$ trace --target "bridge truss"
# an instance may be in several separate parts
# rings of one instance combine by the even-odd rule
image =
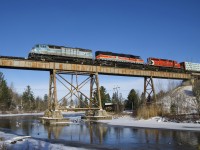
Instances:
[[[49,110],[54,110],[52,111],[59,110],[96,110],[102,109],[101,98],[100,93],[99,82],[98,73],[77,72],[65,71],[66,72],[53,70],[51,71],[50,71],[49,92],[49,97],[48,106]],[[57,82],[64,86],[66,92],[64,96],[59,100],[57,98]],[[89,85],[89,96],[82,91],[81,91],[88,83]],[[78,108],[73,107],[74,99],[78,100]],[[70,106],[67,107],[62,105],[63,101],[66,101],[70,103]],[[79,82],[78,78],[81,76],[86,78],[83,81]],[[71,76],[70,80],[65,77],[67,76]],[[85,107],[82,107],[81,109],[81,105]]]

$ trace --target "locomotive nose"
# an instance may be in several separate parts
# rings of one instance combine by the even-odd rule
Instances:
[[[149,60],[149,64],[152,65],[154,65],[154,61],[153,60]]]

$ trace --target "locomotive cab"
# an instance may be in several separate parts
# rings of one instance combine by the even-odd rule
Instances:
[[[35,45],[32,49],[30,53],[41,53],[45,51],[47,51],[48,47],[47,45],[42,44],[39,44]]]
[[[43,44],[38,44],[34,46],[29,53],[28,58],[31,59],[37,59],[37,56],[35,55],[45,54],[47,52],[48,48],[48,46]]]

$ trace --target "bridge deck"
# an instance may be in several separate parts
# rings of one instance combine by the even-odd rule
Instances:
[[[74,71],[92,73],[96,73],[110,75],[127,76],[146,77],[152,76],[154,78],[158,78],[177,79],[189,79],[191,78],[191,74],[187,73],[180,73],[170,72],[156,71],[146,70],[132,69],[124,68],[108,67],[104,66],[86,65],[76,64],[62,63],[50,62],[36,61],[25,59],[18,59],[4,58],[0,58],[0,68],[6,68],[34,70],[40,70],[47,71],[51,70],[66,71]]]

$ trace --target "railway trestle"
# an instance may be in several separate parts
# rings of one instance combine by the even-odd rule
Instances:
[[[57,117],[59,117],[60,111],[67,110],[76,110],[76,109],[73,105],[75,98],[78,102],[78,106],[77,110],[102,110],[101,97],[100,93],[99,82],[98,73],[77,72],[64,71],[52,70],[50,72],[49,90],[48,107],[48,112],[46,116],[55,117],[49,112],[59,112],[55,114],[53,114]],[[57,92],[57,82],[58,82],[65,87],[66,91],[65,95],[59,100],[58,101]],[[89,96],[83,92],[81,91],[84,87],[89,85]],[[80,77],[78,76],[83,76],[87,78],[82,81],[80,83],[78,79]],[[67,106],[66,107],[66,102],[71,103]],[[65,76],[71,76],[71,78],[70,79]]]
[[[149,103],[153,101],[157,102],[156,101],[156,96],[154,84],[152,76],[150,77],[144,77],[144,97],[147,103]]]

